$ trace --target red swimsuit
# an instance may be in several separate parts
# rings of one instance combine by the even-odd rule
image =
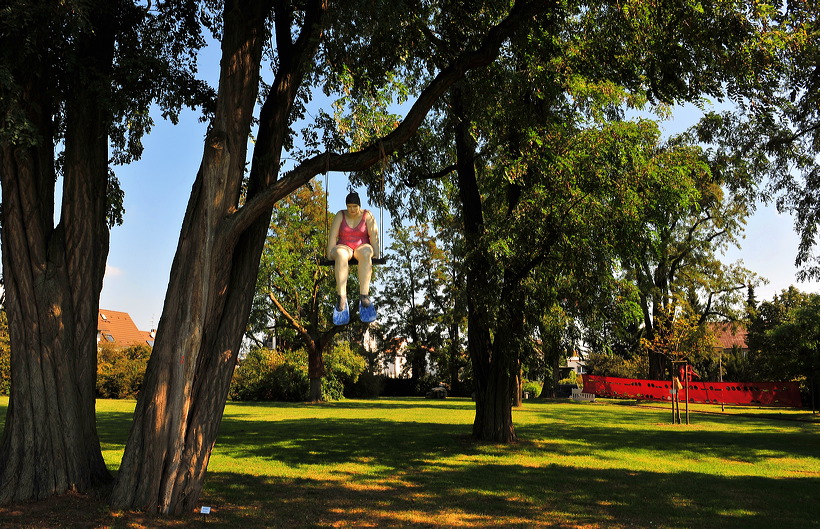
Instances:
[[[364,244],[370,244],[370,239],[365,219],[368,211],[364,210],[361,220],[356,227],[351,228],[348,224],[343,212],[343,217],[338,236],[337,244],[342,244],[354,250]]]

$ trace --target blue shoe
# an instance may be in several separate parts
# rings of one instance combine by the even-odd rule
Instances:
[[[377,314],[375,306],[372,302],[366,306],[362,305],[360,300],[359,308],[359,312],[360,320],[365,323],[370,323],[376,320]]]
[[[340,311],[334,306],[333,313],[333,323],[340,326],[345,325],[349,322],[350,318],[349,308],[347,304],[345,304],[344,310]]]

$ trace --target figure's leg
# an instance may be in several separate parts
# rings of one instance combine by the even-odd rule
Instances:
[[[338,296],[337,303],[334,309],[333,320],[335,325],[345,325],[349,320],[349,312],[347,300],[347,283],[349,275],[349,261],[353,255],[352,249],[344,245],[336,245],[331,252],[331,257],[335,260],[334,271],[336,282],[336,289]]]
[[[376,320],[376,312],[375,307],[369,297],[369,290],[372,273],[372,263],[373,249],[371,245],[366,244],[359,247],[355,250],[354,255],[358,262],[358,276],[360,287],[360,305],[359,309],[361,321],[368,323]]]
[[[336,285],[336,290],[340,299],[338,308],[341,310],[341,301],[346,302],[347,292],[347,283],[349,275],[349,261],[353,256],[353,250],[347,246],[341,245],[336,245],[331,252],[331,258],[335,260],[334,270]]]
[[[360,287],[360,295],[366,296],[369,294],[369,290],[372,273],[372,260],[373,250],[372,246],[368,244],[365,244],[358,247],[354,252],[354,256],[358,262],[358,276]]]

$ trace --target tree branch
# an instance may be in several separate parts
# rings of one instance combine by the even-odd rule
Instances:
[[[712,311],[711,306],[715,295],[740,290],[749,287],[744,284],[739,286],[726,288],[709,292],[706,304],[697,324],[701,325],[705,323],[708,316],[713,315],[718,315],[726,317],[727,319],[731,319],[725,314],[718,311]]]
[[[310,335],[307,329],[299,323],[299,321],[291,314],[284,307],[278,299],[272,292],[267,292],[268,297],[285,319],[288,321],[292,328],[296,330],[303,338],[308,337],[310,340]]]
[[[293,12],[291,3],[278,0],[275,5],[275,11],[274,28],[276,39],[277,48],[281,51],[290,51],[294,44],[291,36],[291,32],[293,17]]]
[[[401,123],[392,131],[369,146],[359,151],[345,154],[326,152],[309,158],[249,199],[247,203],[229,216],[223,226],[227,240],[233,240],[275,203],[308,182],[319,173],[332,171],[353,172],[365,170],[380,161],[385,154],[392,154],[413,136],[437,100],[470,70],[487,66],[495,60],[503,43],[529,20],[557,6],[557,3],[544,0],[518,0],[507,17],[489,31],[478,49],[463,53],[452,63],[440,72],[422,92]]]
[[[457,169],[457,165],[453,164],[433,173],[428,173],[425,175],[412,175],[402,181],[406,187],[415,187],[420,180],[438,180],[453,172]]]

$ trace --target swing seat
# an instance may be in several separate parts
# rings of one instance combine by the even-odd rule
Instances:
[[[318,263],[322,266],[335,266],[335,261],[327,259],[320,259]],[[387,259],[386,257],[382,257],[378,258],[372,258],[372,264],[377,265],[382,265],[386,263]],[[348,262],[349,265],[358,265],[358,262],[356,258],[351,258]]]

